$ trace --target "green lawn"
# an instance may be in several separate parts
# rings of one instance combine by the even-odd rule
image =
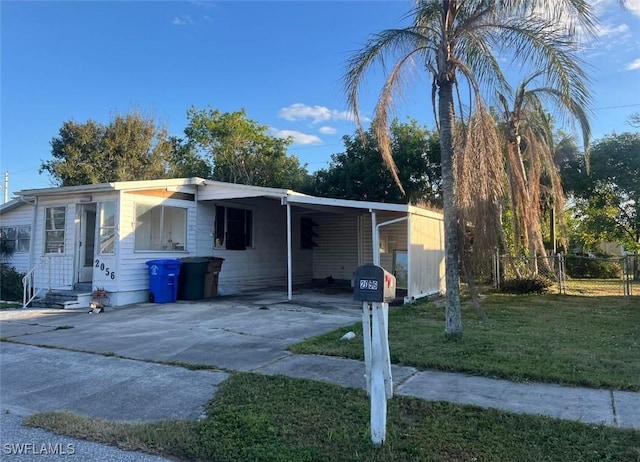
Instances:
[[[593,387],[640,391],[640,298],[586,297],[552,295],[538,296],[516,296],[495,294],[482,301],[490,320],[483,322],[470,306],[463,307],[463,320],[464,334],[461,340],[448,340],[444,334],[444,308],[439,304],[424,302],[391,309],[389,317],[389,336],[392,363],[414,366],[421,369],[435,369],[465,372],[478,375],[522,381],[540,381]],[[314,353],[363,359],[362,329],[359,323],[291,346],[290,350],[296,353]],[[358,337],[351,341],[339,341],[340,337],[349,330],[356,332]]]
[[[570,278],[565,283],[566,294],[570,295],[587,296],[591,297],[598,296],[607,296],[611,297],[624,295],[624,282],[620,279]],[[628,281],[628,287],[633,295],[640,298],[640,281]]]
[[[0,301],[0,310],[6,310],[22,308],[22,302],[6,301]]]
[[[141,450],[180,460],[199,461],[432,461],[613,461],[620,462],[640,460],[640,433],[547,418],[526,416],[443,403],[433,403],[397,395],[389,402],[386,443],[381,447],[372,446],[369,433],[369,400],[363,391],[323,383],[277,376],[271,377],[247,373],[235,373],[226,381],[208,405],[207,418],[199,422],[175,421],[139,425],[112,423],[84,418],[70,413],[46,413],[29,417],[26,423],[72,436],[100,441],[131,450]]]

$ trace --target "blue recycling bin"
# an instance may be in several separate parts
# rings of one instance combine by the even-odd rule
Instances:
[[[178,286],[181,261],[176,259],[166,259],[164,260],[151,260],[146,262],[149,272],[149,301],[156,303],[169,303],[177,301]]]

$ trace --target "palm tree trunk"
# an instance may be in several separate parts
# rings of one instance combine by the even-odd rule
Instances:
[[[439,82],[438,100],[440,128],[441,162],[444,217],[445,249],[445,275],[446,287],[445,310],[445,331],[448,336],[462,335],[462,324],[460,298],[459,250],[458,227],[458,215],[454,200],[453,153],[453,142],[452,131],[454,123],[453,88],[451,81]]]

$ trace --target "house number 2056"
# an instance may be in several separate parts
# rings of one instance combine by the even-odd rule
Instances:
[[[104,264],[104,262],[99,261],[101,260],[96,259],[95,262],[95,268],[97,268],[102,272],[109,278],[113,280],[115,279],[115,272],[110,270],[110,268]]]

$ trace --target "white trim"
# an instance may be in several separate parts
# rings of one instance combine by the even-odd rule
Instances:
[[[285,189],[256,186],[210,180],[201,180],[203,181],[199,184],[205,187],[210,186],[221,186],[228,189],[233,189],[245,192],[246,195],[238,196],[233,197],[256,197],[263,196],[277,198],[283,198],[294,191]]]
[[[407,213],[409,210],[409,206],[405,204],[395,204],[371,202],[317,197],[313,196],[300,195],[290,192],[287,196],[287,202],[298,204],[320,205],[322,206],[351,208],[369,210],[385,211],[402,212]]]
[[[22,190],[15,193],[16,195],[25,196],[56,196],[83,193],[111,191],[122,191],[142,189],[163,188],[181,186],[197,186],[205,183],[205,179],[195,177],[193,178],[165,179],[153,180],[130,181],[84,185],[34,189]]]
[[[292,299],[292,228],[291,211],[291,207],[288,202],[286,205],[287,229],[287,288],[288,300],[291,301]]]
[[[412,251],[413,246],[411,229],[412,227],[412,218],[413,214],[411,212],[407,217],[407,265],[407,297],[412,298],[411,291],[413,279],[411,268],[412,260]]]
[[[419,299],[426,297],[434,296],[438,295],[442,295],[442,292],[437,290],[433,290],[435,291],[431,291],[422,293],[412,296],[407,295],[404,299],[404,304],[407,304]]]

